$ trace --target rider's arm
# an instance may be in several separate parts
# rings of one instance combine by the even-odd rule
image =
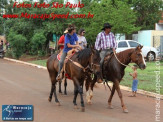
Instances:
[[[115,54],[116,50],[115,49],[117,48],[117,44],[114,34],[112,32],[112,36],[113,46],[113,51]]]
[[[67,46],[70,48],[75,48],[80,46],[76,44],[77,45],[72,45],[69,43],[67,43]]]

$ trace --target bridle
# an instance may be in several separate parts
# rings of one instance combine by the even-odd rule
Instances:
[[[115,53],[114,51],[114,55],[118,62],[122,65],[128,67],[126,66],[131,67],[133,66],[122,64],[124,63],[120,62]],[[139,60],[139,57],[137,57],[136,60]],[[138,65],[139,65],[139,64],[138,63]]]
[[[114,55],[119,63],[124,66],[126,67],[128,67],[126,66],[131,67],[130,65],[126,65],[121,62],[120,62],[115,53],[114,51]]]
[[[93,52],[91,55],[91,59],[90,64],[91,64],[90,68],[91,72],[94,72],[94,68],[95,66],[100,67],[100,65],[98,64],[93,63]]]

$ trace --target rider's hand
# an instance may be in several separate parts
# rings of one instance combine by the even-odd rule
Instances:
[[[115,47],[114,49],[113,47],[113,52],[116,53]]]
[[[78,46],[79,50],[82,50],[82,48],[79,44]]]

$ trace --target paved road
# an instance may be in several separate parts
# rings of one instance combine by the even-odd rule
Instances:
[[[12,104],[19,105],[30,104],[34,105],[34,122],[107,122],[155,122],[155,99],[141,95],[138,95],[137,98],[127,97],[131,94],[130,92],[122,91],[125,103],[129,111],[128,114],[123,113],[120,105],[120,101],[116,92],[113,99],[113,103],[114,109],[107,109],[107,101],[110,91],[104,89],[103,85],[97,84],[97,86],[94,90],[93,105],[86,105],[86,112],[80,112],[80,110],[73,109],[73,105],[72,101],[73,97],[73,86],[72,81],[68,81],[68,95],[66,96],[59,94],[58,93],[58,97],[62,105],[57,107],[54,101],[54,96],[51,103],[48,102],[48,98],[50,90],[50,80],[47,71],[33,67],[21,64],[15,63],[0,59],[0,106],[4,104]],[[163,112],[163,101],[161,101],[161,112]],[[80,105],[79,96],[78,97],[78,106]],[[163,114],[160,119],[163,120]],[[0,114],[0,119],[2,116]]]

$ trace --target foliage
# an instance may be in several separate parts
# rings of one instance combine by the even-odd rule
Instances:
[[[113,25],[112,31],[115,33],[131,34],[141,29],[153,29],[154,24],[159,20],[160,16],[159,12],[159,8],[161,8],[160,0],[101,0],[82,0],[84,7],[75,11],[76,9],[64,8],[66,7],[60,8],[32,8],[34,7],[28,8],[19,8],[13,7],[14,0],[2,0],[0,3],[0,10],[5,10],[5,14],[17,14],[21,15],[22,12],[32,14],[49,14],[53,13],[58,14],[67,14],[69,11],[69,15],[76,14],[85,14],[86,18],[78,18],[74,19],[72,18],[64,19],[56,18],[54,19],[48,18],[44,20],[40,19],[12,18],[8,19],[2,18],[2,11],[0,11],[1,16],[0,19],[0,35],[4,33],[9,41],[10,41],[11,45],[16,45],[14,40],[13,43],[11,40],[15,39],[17,34],[20,42],[20,36],[22,36],[24,41],[20,44],[26,44],[23,46],[19,44],[17,45],[24,48],[23,53],[31,54],[44,55],[45,51],[48,46],[48,42],[52,39],[53,34],[62,35],[67,25],[71,23],[76,25],[77,31],[81,28],[85,28],[86,32],[86,36],[88,43],[94,43],[97,35],[101,30],[102,27],[105,22],[108,22]],[[59,1],[59,3],[63,3],[63,0],[51,0],[49,3],[51,6],[53,2]],[[92,18],[87,18],[89,12],[95,16]],[[34,4],[30,1],[26,1],[23,3]],[[40,0],[41,4],[44,0]],[[13,49],[16,47],[12,47]]]
[[[161,20],[161,15],[163,11],[162,12],[163,8],[163,1],[161,0],[125,0],[132,5],[133,11],[137,12],[136,13],[136,18],[137,16],[136,23],[136,24],[139,28],[140,26],[142,30],[151,30],[155,29],[155,23],[158,23],[159,20]]]
[[[15,33],[15,32],[12,31],[14,30],[11,30],[9,35],[8,38],[9,36],[8,40],[10,43],[11,49],[13,53],[12,54],[13,57],[19,59],[20,56],[24,53],[25,49],[25,45],[27,41],[26,37],[23,36],[23,35]]]
[[[44,51],[44,47],[46,39],[46,38],[43,33],[43,31],[39,31],[41,32],[36,32],[32,38],[30,43],[31,47],[31,51],[33,52],[33,54],[37,55],[35,54],[43,55]]]
[[[93,44],[95,40],[97,35],[101,30],[101,27],[102,29],[104,23],[108,22],[112,25],[113,25],[112,31],[115,33],[119,33],[130,34],[136,31],[140,30],[140,28],[135,26],[134,22],[135,24],[136,18],[135,13],[134,13],[129,5],[121,1],[115,1],[113,6],[112,1],[106,0],[101,0],[101,2],[97,2],[95,1],[91,2],[89,8],[87,9],[81,9],[80,13],[82,13],[84,12],[85,14],[89,12],[95,16],[91,19],[83,19],[81,23],[80,21],[80,26],[86,25],[85,26],[85,27],[87,34],[87,39],[92,41]]]

